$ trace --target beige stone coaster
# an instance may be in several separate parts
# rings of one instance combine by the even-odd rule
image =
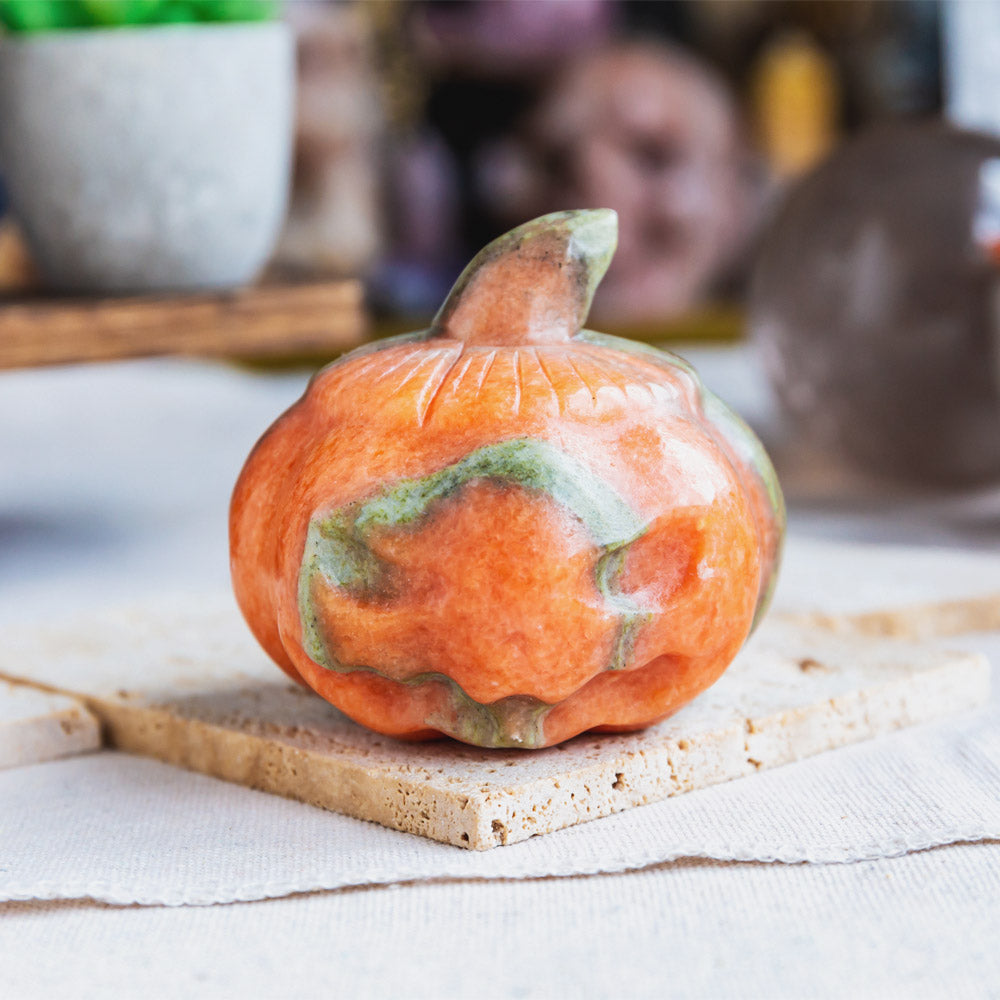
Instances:
[[[887,545],[815,540],[797,537],[788,540],[773,606],[775,614],[788,621],[862,635],[920,639],[979,631],[1000,630],[1000,551],[977,551],[924,546]]]
[[[410,745],[362,730],[316,696],[289,683],[258,649],[233,607],[191,602],[152,610],[108,612],[65,630],[9,630],[3,637],[0,674],[79,695],[103,723],[112,744],[239,783],[466,848],[487,849],[734,778],[977,705],[988,697],[989,668],[982,656],[767,623],[715,687],[666,722],[639,734],[583,737],[544,751],[485,751],[446,741]]]
[[[31,687],[0,682],[0,769],[42,762],[96,749],[102,744],[98,720],[77,701],[62,695],[48,693]]]

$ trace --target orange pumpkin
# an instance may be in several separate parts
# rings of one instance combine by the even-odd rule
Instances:
[[[581,330],[592,295],[616,247],[617,221],[613,211],[558,212],[518,228],[483,249],[461,276],[429,330],[375,344],[341,358],[315,375],[304,396],[267,431],[250,456],[235,488],[230,517],[232,575],[239,604],[258,641],[284,670],[368,728],[403,738],[446,735],[484,747],[543,747],[591,729],[620,731],[643,727],[672,713],[717,679],[744,642],[773,585],[783,525],[782,501],[771,465],[754,435],[702,385],[684,361],[651,348]]]

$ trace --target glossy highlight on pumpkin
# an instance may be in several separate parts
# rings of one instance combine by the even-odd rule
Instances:
[[[429,330],[374,344],[334,362],[315,376],[302,399],[276,421],[254,448],[235,487],[230,518],[232,573],[237,599],[256,638],[283,669],[359,722],[384,734],[414,739],[445,735],[484,747],[543,747],[588,730],[624,730],[644,727],[672,713],[715,681],[732,660],[767,603],[778,565],[783,524],[781,494],[764,449],[737,417],[703,389],[690,366],[663,351],[582,330],[591,297],[615,250],[615,213],[595,209],[545,216],[507,234],[483,250],[464,272]]]

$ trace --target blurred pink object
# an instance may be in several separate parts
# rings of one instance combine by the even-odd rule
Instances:
[[[606,39],[614,18],[614,4],[604,0],[477,0],[474,2],[425,5],[418,8],[420,14],[416,28],[418,44],[427,58],[470,71],[497,77],[549,71],[553,60],[561,60]]]

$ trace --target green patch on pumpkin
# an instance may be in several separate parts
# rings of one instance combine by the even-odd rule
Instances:
[[[546,495],[582,522],[600,552],[594,571],[596,588],[621,622],[608,670],[622,669],[628,661],[637,631],[650,614],[618,588],[628,547],[646,531],[646,525],[617,492],[576,459],[546,441],[522,437],[483,446],[448,467],[422,477],[403,480],[388,487],[367,501],[349,504],[314,520],[309,525],[299,578],[299,606],[305,652],[317,663],[336,672],[379,671],[371,665],[355,666],[341,664],[327,645],[313,603],[313,585],[318,581],[343,589],[359,601],[389,601],[394,595],[392,568],[374,553],[370,544],[373,532],[402,528],[415,529],[441,504],[474,480],[492,480]],[[486,706],[473,700],[453,680],[438,672],[428,671],[401,683],[447,683],[457,723],[446,719],[426,720],[429,724],[460,738],[486,746],[533,746],[542,742],[542,723],[550,705],[529,696],[512,696]]]

